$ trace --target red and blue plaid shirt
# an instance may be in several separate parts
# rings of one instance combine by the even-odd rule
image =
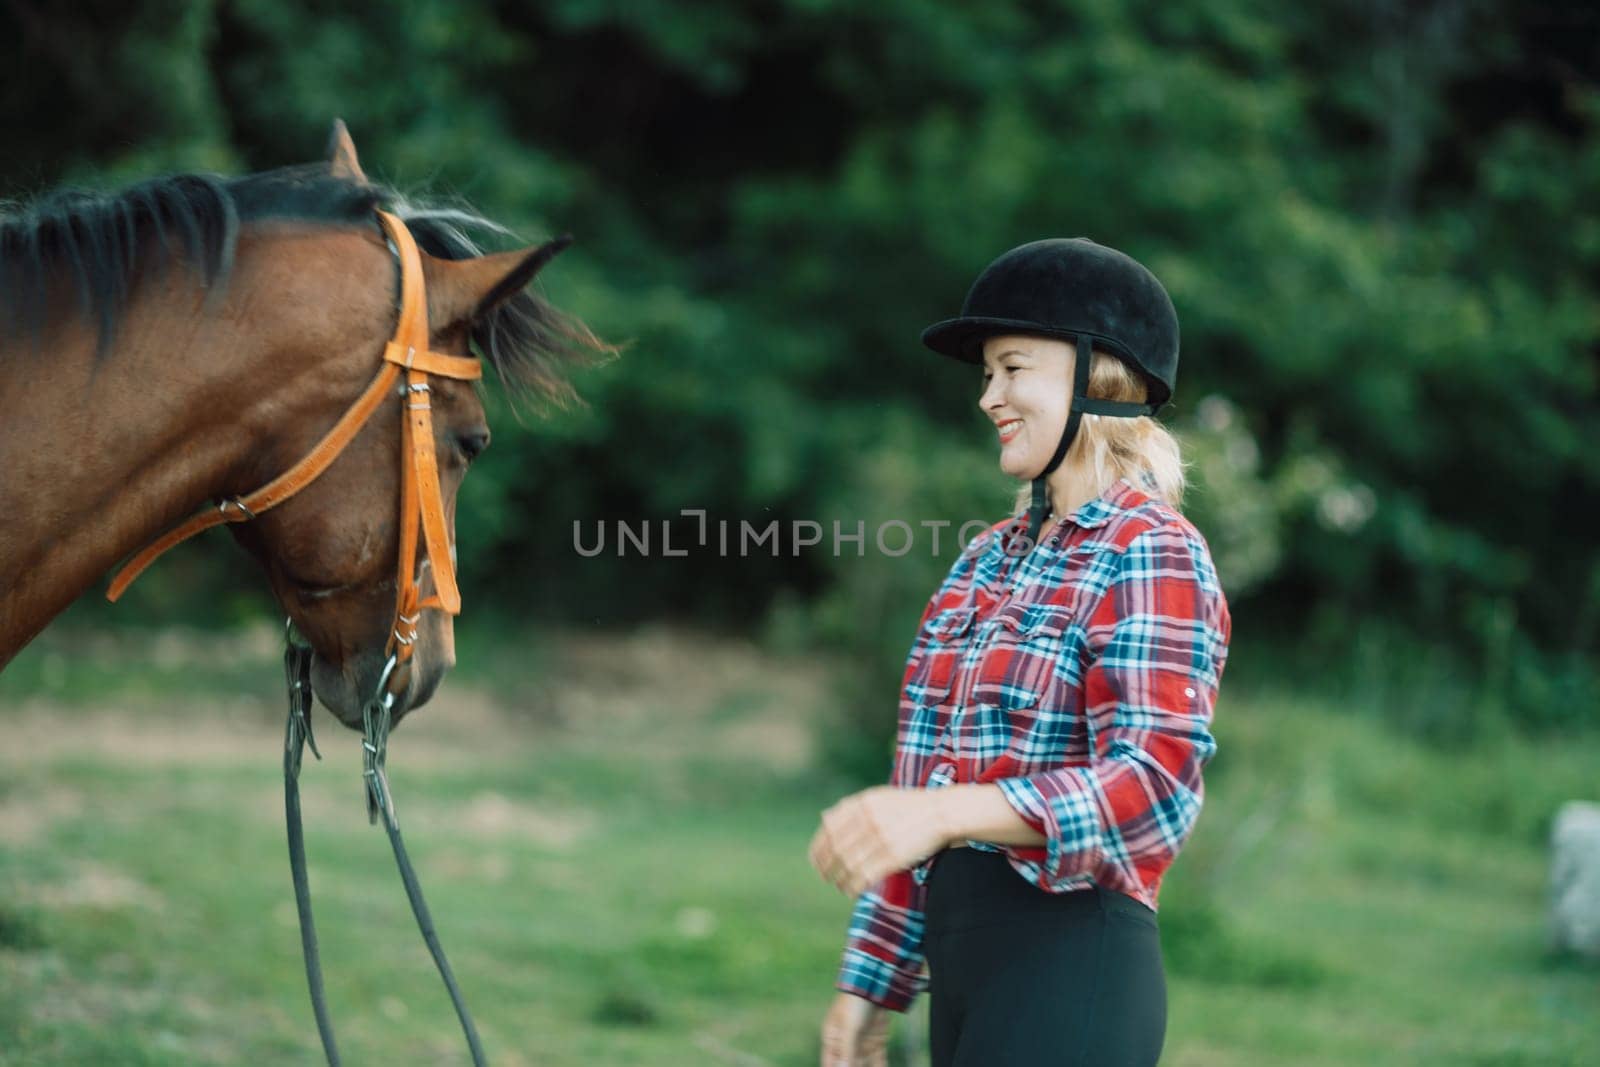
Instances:
[[[924,613],[903,677],[893,786],[937,788],[954,783],[996,783],[1017,813],[1047,839],[1042,847],[973,846],[1004,852],[1017,872],[1044,891],[1060,893],[1098,885],[1133,896],[1154,909],[1162,877],[1194,826],[1203,798],[1201,770],[1216,751],[1209,724],[1231,632],[1230,615],[1204,538],[1178,511],[1121,482],[1041,532],[1041,543],[1028,555],[1007,554],[1008,539],[1025,527],[1022,516],[998,524],[967,546]],[[923,905],[928,864],[889,876],[857,899],[836,988],[903,1011],[923,987]]]

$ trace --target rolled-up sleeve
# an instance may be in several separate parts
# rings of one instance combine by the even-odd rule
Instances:
[[[858,898],[851,920],[836,989],[862,997],[889,1010],[905,1011],[925,986],[923,944],[923,901],[926,889],[916,882],[909,870],[893,873]]]
[[[1231,634],[1229,613],[1204,541],[1189,526],[1173,524],[1144,531],[1127,544],[1101,600],[1088,612],[1089,660],[1083,675],[1083,709],[1088,725],[1091,759],[1087,763],[997,781],[1016,813],[1047,838],[1041,879],[1056,889],[1087,876],[1104,885],[1148,898],[1194,827],[1203,802],[1202,770],[1217,750],[1209,725]]]

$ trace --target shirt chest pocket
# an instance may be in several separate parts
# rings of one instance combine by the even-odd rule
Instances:
[[[957,608],[935,614],[924,625],[917,639],[917,651],[909,664],[904,689],[905,699],[913,705],[931,707],[946,703],[962,657],[968,648],[975,612],[969,608]]]
[[[1049,695],[1058,678],[1071,676],[1069,659],[1073,619],[1071,607],[1055,604],[1020,604],[1006,607],[996,616],[980,653],[970,697],[974,705],[1012,712],[1034,708]]]

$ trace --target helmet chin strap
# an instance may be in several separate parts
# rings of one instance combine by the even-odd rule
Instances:
[[[1047,478],[1059,467],[1077,434],[1083,413],[1128,418],[1154,415],[1161,405],[1088,398],[1086,394],[1089,382],[1092,347],[1092,337],[1079,333],[1075,338],[1074,378],[1068,419],[1063,433],[1051,458],[1032,482],[1032,497],[1024,543],[1028,552],[1037,543],[1049,507]]]

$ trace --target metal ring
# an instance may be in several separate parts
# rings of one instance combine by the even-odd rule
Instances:
[[[245,517],[245,521],[253,520],[256,516],[243,502],[239,497],[222,499],[217,505],[220,513],[226,518],[228,505],[233,504]]]

